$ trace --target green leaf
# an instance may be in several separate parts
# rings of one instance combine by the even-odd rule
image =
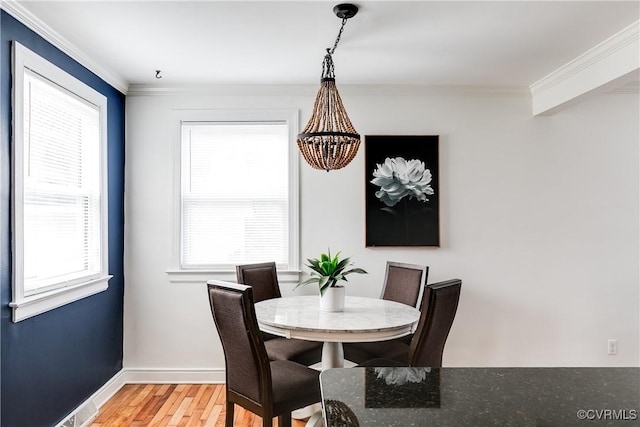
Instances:
[[[318,283],[320,279],[317,277],[312,277],[310,278],[297,284],[294,288],[294,290],[301,286],[307,285],[313,283]]]
[[[328,284],[330,278],[327,276],[323,276],[318,280],[318,284],[320,287],[321,288]]]
[[[361,268],[354,268],[352,269],[344,272],[341,274],[346,275],[351,273],[368,274],[366,271]]]
[[[339,258],[340,252],[338,252],[332,260],[332,264],[335,271],[335,269],[339,263],[340,262]]]
[[[329,289],[330,286],[328,285],[325,286],[320,288],[320,295],[322,296],[326,293],[327,289]]]
[[[328,266],[327,265],[328,261],[322,261],[319,263],[319,267],[320,271],[323,275],[327,275],[330,274],[328,270]]]
[[[349,265],[350,260],[349,256],[338,263],[336,267],[336,270],[342,270],[348,265]]]

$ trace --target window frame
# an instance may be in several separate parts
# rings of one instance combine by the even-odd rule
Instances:
[[[288,153],[289,239],[288,244],[289,248],[288,265],[284,266],[278,265],[278,275],[279,283],[297,284],[300,278],[299,259],[299,167],[297,152],[296,139],[299,111],[295,109],[270,109],[268,110],[174,110],[172,122],[174,139],[174,175],[171,252],[170,256],[171,262],[170,268],[166,272],[171,283],[202,283],[212,279],[236,281],[236,272],[228,266],[205,266],[186,268],[181,265],[182,225],[181,199],[182,159],[182,124],[193,122],[224,122],[229,123],[256,122],[279,122],[286,123],[288,128]]]
[[[92,88],[16,41],[12,45],[12,212],[12,266],[13,270],[12,299],[9,305],[12,309],[12,321],[17,322],[106,290],[108,286],[108,281],[112,276],[108,274],[108,186],[107,153],[107,98]],[[96,106],[99,112],[99,132],[100,146],[99,150],[100,196],[100,270],[96,273],[88,274],[69,282],[62,281],[53,288],[30,295],[25,295],[24,282],[24,160],[25,152],[24,139],[26,133],[24,127],[24,77],[26,70],[34,73],[73,94]]]

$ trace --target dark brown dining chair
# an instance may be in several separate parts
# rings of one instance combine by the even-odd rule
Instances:
[[[387,261],[381,298],[386,300],[393,301],[419,308],[421,304],[424,287],[427,280],[428,272],[428,266]],[[381,353],[384,354],[384,347],[391,346],[392,350],[396,348],[395,341],[408,345],[413,337],[411,334],[404,337],[388,341],[368,343],[347,343],[343,344],[345,358],[355,363],[361,363],[372,358],[378,357]]]
[[[383,299],[401,303],[418,308],[420,307],[424,286],[427,280],[428,270],[427,266],[387,261],[385,276],[381,297]]]
[[[461,279],[452,279],[426,286],[418,325],[409,345],[397,342],[392,347],[388,347],[376,357],[362,363],[358,366],[399,366],[422,367],[441,367],[443,354],[446,342],[456,314],[461,291]]]
[[[271,334],[262,332],[263,340],[270,360],[289,360],[309,366],[321,361],[322,343],[296,339],[288,339]],[[275,261],[265,263],[247,264],[236,266],[237,283],[248,285],[252,287],[254,296],[254,301],[259,302],[267,299],[278,298],[282,297],[278,282],[276,265]]]
[[[272,426],[273,417],[278,417],[278,427],[291,427],[291,412],[320,401],[321,397],[318,371],[291,361],[270,361],[267,354],[257,323],[251,287],[222,281],[212,280],[207,283],[210,305],[213,317],[222,345],[225,359],[226,395],[226,410],[225,427],[233,427],[234,409],[236,403],[263,418],[263,427]]]
[[[238,265],[236,267],[236,272],[237,282],[241,284],[247,284],[252,286],[254,299],[256,303],[264,300],[281,297],[281,293],[278,282],[276,264],[275,262]]]

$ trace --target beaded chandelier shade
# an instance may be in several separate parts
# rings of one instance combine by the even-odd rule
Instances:
[[[333,47],[326,49],[327,53],[324,58],[321,85],[316,97],[311,118],[297,138],[298,147],[303,157],[311,167],[328,171],[343,168],[354,159],[360,144],[360,136],[353,126],[344,107],[335,83],[334,65],[332,55],[336,49],[347,20],[356,14],[358,9],[354,4],[341,4],[334,7],[334,12],[343,22]]]

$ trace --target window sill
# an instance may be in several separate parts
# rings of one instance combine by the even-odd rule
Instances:
[[[108,280],[113,276],[107,275],[76,285],[58,289],[24,298],[20,301],[11,302],[9,305],[12,309],[12,320],[15,323],[70,303],[106,290],[108,287]]]
[[[236,272],[231,270],[168,270],[167,273],[171,283],[178,283],[185,284],[194,283],[205,284],[209,280],[221,280],[236,283]],[[282,271],[278,270],[277,273],[279,284],[296,284],[300,281],[301,271],[293,270],[286,270]]]

